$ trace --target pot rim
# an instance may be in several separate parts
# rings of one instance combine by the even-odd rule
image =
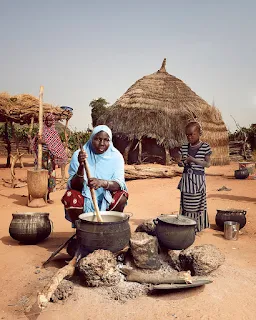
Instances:
[[[189,227],[193,226],[193,228],[196,224],[196,221],[188,217],[184,216],[177,214],[179,215],[168,215],[158,216],[156,220],[164,223],[168,225],[172,225],[180,227]],[[168,219],[168,217],[172,219],[173,217],[173,220],[167,221],[166,222],[165,218]],[[185,223],[186,221],[187,223],[187,224]]]
[[[107,216],[111,216],[122,217],[123,219],[119,221],[105,222],[91,221],[86,219],[86,217],[90,217],[95,216],[95,220],[96,218],[96,216],[94,212],[83,213],[78,216],[79,220],[76,220],[82,223],[87,223],[96,225],[106,225],[117,224],[128,221],[130,217],[131,216],[127,213],[115,211],[101,211],[100,213],[102,217]]]
[[[36,170],[38,169],[29,169],[26,171],[33,172],[38,172],[36,173],[41,172],[48,172],[48,170],[44,169]]]
[[[249,172],[247,168],[243,168],[235,170],[235,172],[245,171],[245,170]]]
[[[19,212],[21,213],[15,212],[17,213],[13,213],[12,216],[14,217],[29,216],[49,216],[49,213],[41,212]]]
[[[242,209],[228,209],[230,210],[226,209],[217,209],[217,213],[241,213],[245,215],[246,215],[247,211]]]

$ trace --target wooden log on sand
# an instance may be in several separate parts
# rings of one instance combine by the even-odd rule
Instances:
[[[128,180],[144,179],[163,178],[172,178],[178,175],[178,174],[179,173],[175,172],[175,166],[159,166],[129,165],[125,165],[125,179]]]
[[[183,283],[192,283],[192,278],[190,272],[181,272],[176,275],[171,274],[167,272],[164,274],[160,274],[156,272],[152,273],[146,273],[140,270],[136,270],[128,268],[124,266],[120,270],[122,273],[126,275],[126,281],[136,282],[141,283],[162,284]]]
[[[44,309],[47,305],[58,286],[64,278],[73,276],[75,269],[77,261],[77,256],[75,255],[73,259],[69,262],[69,264],[60,269],[51,279],[47,285],[44,288],[42,292],[38,294],[38,300],[37,302],[40,309]]]
[[[178,166],[174,165],[170,166],[158,165],[125,165],[125,179],[128,180],[146,179],[163,178],[172,178],[178,176],[182,176],[183,168],[179,168]],[[224,176],[224,174],[222,173],[216,173],[206,172],[206,176]]]

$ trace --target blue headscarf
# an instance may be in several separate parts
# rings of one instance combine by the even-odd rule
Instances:
[[[100,179],[109,180],[117,182],[120,186],[121,190],[127,190],[124,178],[124,161],[123,157],[119,151],[113,146],[112,139],[112,133],[109,127],[105,125],[100,125],[95,127],[87,143],[82,147],[88,156],[87,160],[89,167],[90,172],[92,177]],[[100,154],[96,154],[93,150],[92,141],[94,136],[101,131],[107,132],[110,140],[110,144],[108,148],[104,153]],[[110,191],[100,188],[95,191],[98,202],[99,209],[103,211],[107,210],[112,201],[112,197]],[[87,185],[87,178],[84,172],[84,184],[82,194],[84,197],[84,212],[94,212],[94,208],[89,188]],[[71,189],[71,180],[77,172],[79,166],[78,157],[80,150],[76,150],[72,156],[68,172],[69,173],[68,188]]]

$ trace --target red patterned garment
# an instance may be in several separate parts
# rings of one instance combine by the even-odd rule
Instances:
[[[71,209],[82,209],[84,206],[84,198],[80,192],[75,190],[67,190],[61,200],[66,210]],[[109,207],[108,211],[111,211],[115,209],[115,208],[118,204],[120,200],[123,195],[128,199],[128,194],[126,191],[120,190],[119,191],[113,192],[112,195],[112,202]]]
[[[76,209],[83,209],[84,205],[84,198],[80,192],[75,190],[67,190],[61,200],[66,210],[75,208]]]

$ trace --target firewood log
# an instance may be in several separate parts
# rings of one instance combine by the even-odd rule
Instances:
[[[73,259],[69,262],[70,263],[59,270],[57,272],[51,279],[47,285],[44,288],[42,292],[38,294],[38,298],[37,302],[40,309],[44,309],[47,305],[58,286],[64,278],[73,276],[75,269],[77,261],[77,256],[75,255]]]

